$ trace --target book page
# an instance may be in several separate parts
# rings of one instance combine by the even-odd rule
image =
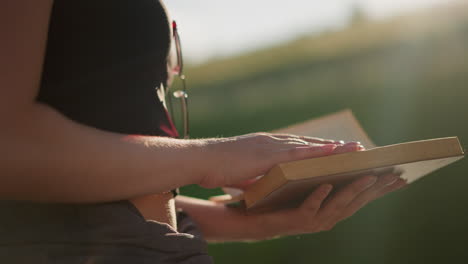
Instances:
[[[370,149],[376,147],[376,146],[371,140],[361,126],[353,114],[351,110],[347,109],[342,111],[315,119],[314,119],[290,126],[285,128],[272,131],[272,133],[282,133],[316,137],[327,139],[350,141],[360,141],[366,149]]]

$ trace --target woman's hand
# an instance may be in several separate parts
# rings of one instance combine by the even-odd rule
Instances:
[[[264,174],[276,164],[286,162],[324,156],[336,153],[353,151],[357,151],[364,148],[357,142],[353,142],[346,144],[341,141],[327,140],[323,139],[280,134],[256,133],[236,137],[216,139],[206,139],[204,145],[205,149],[203,157],[208,162],[205,173],[199,184],[204,187],[211,188],[233,185]]]
[[[337,192],[327,199],[327,197],[332,189],[332,185],[326,184],[319,187],[304,201],[300,207],[276,212],[263,214],[255,216],[259,222],[258,226],[262,229],[261,233],[263,238],[286,235],[292,235],[309,233],[313,233],[330,230],[339,222],[351,216],[368,203],[388,193],[396,190],[406,185],[406,181],[402,179],[396,174],[388,174],[379,177],[371,176],[365,176],[351,183]]]
[[[267,213],[246,215],[242,209],[230,208],[216,203],[182,196],[177,198],[176,202],[178,207],[186,211],[194,220],[200,228],[206,238],[210,241],[240,241],[269,239],[282,236],[314,233],[331,229],[339,222],[349,217],[370,202],[386,194],[401,188],[407,183],[396,174],[388,174],[377,177],[373,176],[365,176],[344,187],[329,197],[332,185],[323,185],[319,187],[297,208]]]

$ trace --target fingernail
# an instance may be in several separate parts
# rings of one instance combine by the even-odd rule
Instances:
[[[338,140],[340,141],[336,141],[336,143],[343,145],[345,144],[345,141],[343,140]]]
[[[363,145],[359,145],[357,146],[358,150],[365,150],[365,147]]]

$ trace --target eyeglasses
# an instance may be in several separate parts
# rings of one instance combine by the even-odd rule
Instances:
[[[186,89],[186,80],[183,69],[183,62],[182,51],[180,41],[180,37],[177,28],[177,24],[174,20],[172,23],[173,35],[175,44],[177,60],[177,65],[173,69],[173,73],[179,77],[182,83],[182,90],[177,90],[172,93],[172,96],[169,96],[168,101],[169,107],[174,125],[175,123],[174,118],[175,114],[173,109],[172,98],[173,97],[180,100],[182,120],[183,126],[183,133],[180,133],[182,138],[186,139],[189,138],[189,125],[188,102],[188,95]]]

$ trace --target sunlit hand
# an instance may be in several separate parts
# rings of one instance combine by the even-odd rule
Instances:
[[[205,150],[203,156],[205,163],[206,170],[199,184],[204,187],[212,188],[233,185],[264,174],[275,165],[279,163],[318,157],[329,155],[339,150],[344,152],[351,151],[357,151],[363,148],[359,143],[354,142],[343,145],[343,142],[316,138],[279,134],[257,133],[236,137],[206,140]]]

